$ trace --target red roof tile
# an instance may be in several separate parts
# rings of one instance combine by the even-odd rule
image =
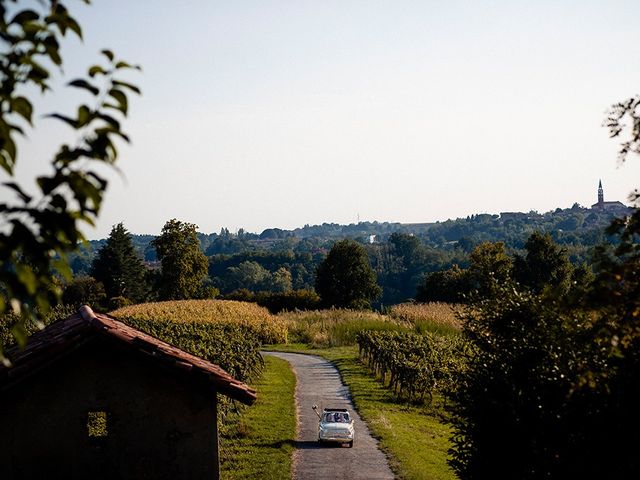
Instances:
[[[83,344],[96,336],[104,336],[115,340],[148,356],[157,363],[198,380],[204,379],[218,392],[246,404],[252,404],[256,398],[256,392],[245,384],[235,379],[220,367],[201,358],[188,353],[106,315],[96,314],[87,306],[83,306],[77,314],[51,324],[41,331],[31,336],[25,348],[9,350],[7,354],[12,360],[14,366],[8,367],[0,365],[0,389],[7,387],[22,376],[44,367],[60,356],[72,349]]]

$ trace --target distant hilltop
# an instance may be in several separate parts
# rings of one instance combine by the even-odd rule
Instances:
[[[221,254],[232,255],[242,252],[258,250],[309,252],[315,253],[327,250],[335,240],[351,238],[366,244],[383,244],[394,234],[406,234],[418,237],[424,243],[434,248],[470,247],[484,241],[502,241],[513,248],[521,248],[528,236],[534,231],[549,232],[556,242],[565,245],[582,245],[593,246],[606,239],[604,231],[613,219],[631,214],[633,209],[618,201],[605,201],[602,182],[598,182],[598,202],[587,208],[576,203],[570,208],[559,208],[545,213],[533,212],[502,212],[498,214],[481,213],[461,218],[433,222],[410,223],[367,221],[343,225],[335,223],[325,223],[318,225],[308,225],[290,230],[275,228],[268,228],[259,233],[246,232],[243,228],[234,233],[223,227],[219,233],[198,233],[202,250],[209,256]],[[79,253],[74,255],[74,272],[86,270],[95,252],[105,244],[106,239],[91,241],[80,249]],[[146,262],[156,262],[156,253],[151,242],[155,235],[133,235],[133,244]]]

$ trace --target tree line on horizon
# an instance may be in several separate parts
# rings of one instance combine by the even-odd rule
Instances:
[[[327,249],[319,249],[313,253],[290,250],[275,251],[255,250],[230,255],[220,254],[208,257],[204,254],[195,225],[172,219],[165,224],[162,234],[151,241],[160,264],[150,269],[133,244],[133,237],[122,224],[114,226],[109,237],[98,251],[85,274],[79,275],[65,287],[64,300],[70,304],[91,303],[104,309],[153,300],[199,298],[223,298],[263,303],[275,310],[317,308],[336,304],[323,302],[318,290],[327,262],[346,241],[358,247],[341,256],[342,270],[349,272],[351,256],[358,257],[358,265],[365,265],[368,277],[360,282],[375,285],[366,301],[349,303],[350,308],[378,308],[408,301],[434,301],[463,302],[472,291],[483,290],[482,277],[490,270],[501,278],[512,277],[524,285],[547,281],[545,274],[556,278],[556,287],[572,282],[588,282],[594,275],[586,262],[576,265],[571,262],[567,247],[558,245],[548,233],[532,232],[521,250],[509,249],[504,242],[482,242],[467,253],[460,247],[447,250],[433,249],[423,243],[417,236],[403,233],[392,233],[386,243],[364,244],[351,240],[340,240]],[[540,273],[551,268],[552,273]]]
[[[615,238],[607,234],[604,226],[615,217],[610,212],[588,211],[576,205],[571,208],[542,214],[522,215],[504,222],[494,215],[477,215],[430,226],[437,236],[393,230],[393,224],[363,223],[362,228],[379,225],[387,232],[383,235],[377,235],[373,244],[369,235],[350,238],[364,247],[382,292],[373,302],[373,307],[378,308],[408,301],[459,301],[472,287],[464,276],[476,248],[485,243],[501,243],[507,255],[520,256],[526,254],[527,243],[534,232],[544,232],[555,243],[560,245],[576,270],[576,275],[588,274],[596,245],[616,242]],[[315,291],[316,271],[332,247],[340,238],[323,236],[298,238],[277,229],[267,229],[266,239],[241,229],[235,234],[223,228],[219,234],[201,234],[194,225],[192,244],[207,257],[207,275],[205,285],[192,295],[196,297],[219,297],[243,300],[268,302],[271,297],[287,297],[291,302],[291,308],[313,307],[319,305]],[[66,298],[100,298],[100,303],[108,305],[111,298],[116,298],[114,305],[119,301],[134,302],[168,297],[158,293],[162,286],[160,263],[156,243],[159,237],[126,233],[132,246],[127,254],[134,266],[141,259],[147,266],[143,284],[147,294],[141,296],[138,287],[132,287],[125,293],[116,291],[110,286],[111,280],[105,280],[105,291],[91,278],[104,278],[95,261],[111,240],[112,232],[109,239],[89,243],[97,250],[84,249],[69,259],[75,276],[69,287]],[[328,224],[315,231],[319,236],[325,226],[334,236],[341,226]],[[278,305],[286,306],[288,301],[282,300]],[[132,252],[138,256],[133,261]]]

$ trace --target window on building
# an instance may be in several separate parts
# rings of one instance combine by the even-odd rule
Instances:
[[[103,411],[89,411],[87,419],[87,432],[89,437],[93,438],[108,437],[108,419],[107,412]]]

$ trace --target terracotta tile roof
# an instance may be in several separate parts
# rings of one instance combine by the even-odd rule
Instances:
[[[106,315],[96,314],[87,306],[83,306],[78,313],[67,318],[53,323],[30,337],[27,346],[21,350],[16,348],[7,350],[7,356],[12,359],[13,367],[0,366],[0,390],[7,387],[24,376],[47,365],[60,356],[98,336],[103,336],[114,339],[126,346],[141,352],[160,364],[190,377],[197,382],[204,380],[218,392],[246,404],[252,404],[256,398],[256,392],[245,384],[235,379],[219,366],[177,348]]]

